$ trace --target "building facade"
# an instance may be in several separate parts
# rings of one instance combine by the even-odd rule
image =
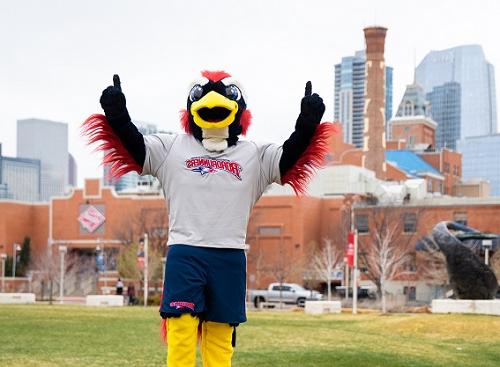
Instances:
[[[334,116],[335,121],[341,122],[343,127],[344,141],[359,148],[363,146],[364,121],[363,116],[364,112],[365,94],[365,68],[366,60],[365,51],[357,51],[354,56],[343,57],[340,64],[335,65]],[[392,116],[392,80],[393,68],[389,66],[385,66],[385,118],[388,122]]]
[[[23,158],[15,158],[2,156],[0,143],[0,198],[32,202],[40,200],[41,180],[41,165],[40,160]]]
[[[48,201],[51,197],[64,195],[68,185],[69,162],[68,143],[68,126],[64,123],[38,119],[17,120],[17,156],[21,158],[38,159],[41,164],[41,181],[40,200],[44,201]]]
[[[448,82],[442,85],[434,87],[431,92],[426,95],[428,101],[430,102],[432,119],[437,122],[436,139],[436,148],[441,149],[441,148],[456,149],[456,142],[460,139],[461,129],[461,88],[459,83],[453,82]]]
[[[462,162],[463,170],[462,175],[464,180],[468,180],[483,179],[489,181],[490,185],[491,195],[500,197],[500,134],[494,134],[492,135],[471,137],[457,141],[457,148],[463,155]]]
[[[425,93],[431,93],[435,87],[443,86],[447,83],[453,82],[458,83],[461,89],[460,106],[460,121],[459,138],[492,134],[497,132],[496,98],[494,68],[486,59],[482,47],[478,45],[466,45],[438,51],[432,51],[426,55],[416,69],[416,80],[424,89]],[[438,118],[433,114],[434,119],[439,123]]]

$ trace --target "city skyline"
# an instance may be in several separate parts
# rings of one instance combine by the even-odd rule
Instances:
[[[400,101],[406,85],[412,82],[414,66],[431,50],[440,50],[466,44],[478,44],[482,46],[489,62],[495,66],[500,65],[500,53],[495,36],[500,30],[495,14],[499,14],[500,4],[494,1],[482,1],[480,5],[424,1],[410,13],[405,5],[387,1],[335,5],[325,1],[310,5],[299,2],[288,2],[286,7],[279,3],[258,2],[230,7],[228,1],[210,5],[200,2],[185,4],[181,2],[140,4],[123,1],[72,3],[23,1],[2,4],[0,13],[1,41],[9,51],[0,62],[0,86],[0,98],[7,102],[0,121],[3,128],[0,137],[6,156],[15,156],[15,125],[17,120],[31,117],[64,121],[69,124],[69,151],[75,156],[79,170],[79,185],[87,177],[101,177],[100,159],[78,134],[78,126],[90,113],[101,112],[98,102],[101,91],[110,84],[113,73],[120,73],[132,118],[156,123],[161,130],[180,131],[177,112],[184,107],[189,84],[202,69],[225,69],[241,81],[249,97],[248,105],[254,116],[254,122],[249,132],[250,139],[280,143],[292,132],[306,80],[313,81],[313,90],[323,97],[327,106],[324,121],[333,120],[333,66],[344,56],[364,47],[363,28],[376,23],[388,28],[386,44],[386,63],[394,68],[394,102]],[[211,27],[213,18],[221,20],[221,27]],[[440,20],[444,15],[447,19],[445,26]],[[421,27],[422,19],[426,20],[426,27]]]

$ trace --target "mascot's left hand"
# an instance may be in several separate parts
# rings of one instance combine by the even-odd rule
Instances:
[[[322,118],[325,111],[325,105],[321,97],[316,93],[312,94],[312,83],[308,81],[305,88],[305,95],[302,99],[301,104],[301,111],[297,120],[297,125],[302,125],[299,127],[307,128],[307,127],[315,129],[318,124],[320,123]]]

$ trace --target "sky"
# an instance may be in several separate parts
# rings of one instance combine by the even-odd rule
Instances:
[[[498,38],[500,34],[500,0],[459,1],[435,0],[399,1],[395,0],[319,1],[289,0],[283,1],[261,0],[244,1],[219,0],[205,1],[59,0],[0,0],[0,139],[4,155],[16,157],[16,120],[26,118],[40,118],[69,123],[69,150],[77,159],[80,186],[84,178],[101,177],[100,154],[93,153],[79,134],[79,126],[84,119],[94,113],[100,113],[99,98],[103,89],[112,83],[112,74],[119,73],[132,120],[154,123],[162,130],[179,131],[179,110],[185,107],[189,84],[198,77],[201,70],[225,70],[234,76],[245,89],[248,107],[254,116],[248,139],[281,143],[292,133],[306,81],[312,80],[313,91],[321,95],[326,103],[325,121],[333,121],[334,67],[342,58],[364,48],[363,28],[377,24],[387,28],[385,62],[394,68],[393,85],[394,90],[393,111],[396,110],[405,88],[413,79],[413,69],[428,52],[468,44],[481,44],[488,61],[496,67],[496,84],[499,89],[500,50]]]

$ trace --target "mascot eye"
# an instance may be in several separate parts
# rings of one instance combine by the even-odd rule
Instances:
[[[192,102],[196,101],[200,99],[203,93],[203,89],[200,85],[196,84],[198,85],[193,86],[189,94],[189,98],[191,102]]]
[[[235,85],[231,85],[227,87],[226,88],[226,95],[229,99],[237,101],[241,99],[241,92],[239,88]]]

